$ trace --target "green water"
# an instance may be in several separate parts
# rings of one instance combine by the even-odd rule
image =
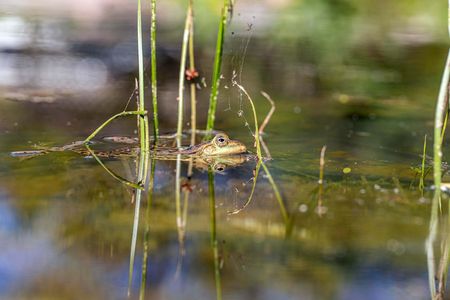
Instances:
[[[424,245],[428,232],[432,193],[431,174],[425,178],[426,191],[419,191],[415,168],[420,167],[424,135],[428,135],[428,156],[431,152],[434,105],[447,49],[436,24],[433,39],[408,41],[387,38],[396,31],[385,16],[368,20],[369,24],[382,24],[373,40],[356,39],[345,31],[370,13],[357,4],[330,9],[330,3],[316,6],[306,1],[304,7],[293,4],[285,9],[273,27],[264,29],[262,20],[270,14],[250,11],[237,6],[225,49],[224,74],[219,100],[217,127],[243,142],[253,151],[252,120],[248,104],[230,84],[233,69],[242,69],[239,79],[255,100],[260,122],[269,110],[269,103],[258,93],[261,89],[272,95],[277,107],[264,136],[272,157],[267,165],[282,195],[283,206],[278,202],[262,168],[252,201],[238,215],[229,213],[243,207],[250,194],[255,163],[251,161],[214,176],[215,224],[212,220],[207,171],[195,170],[188,188],[193,189],[183,207],[187,210],[184,229],[177,227],[175,196],[175,161],[156,161],[154,194],[150,206],[145,193],[141,204],[136,255],[130,292],[130,299],[138,299],[140,294],[147,299],[214,299],[221,293],[223,299],[429,299],[427,261]],[[26,160],[11,157],[10,151],[30,150],[34,144],[63,145],[84,138],[107,117],[123,109],[133,84],[130,72],[107,76],[100,89],[75,86],[67,94],[56,80],[57,88],[42,92],[57,100],[51,103],[33,103],[33,99],[11,101],[11,92],[28,94],[46,84],[29,75],[37,81],[5,83],[0,90],[0,282],[0,299],[125,299],[128,291],[130,249],[135,208],[135,192],[113,178],[94,160],[72,153],[52,153]],[[161,63],[161,124],[163,132],[173,132],[176,116],[176,89],[178,44],[172,42],[174,28],[165,26],[160,42],[167,48],[167,59]],[[199,36],[199,62],[208,81],[213,50],[202,27]],[[133,159],[106,160],[105,165],[130,181],[135,180],[136,165]],[[135,120],[128,119],[113,123],[103,134],[134,135]],[[301,29],[296,36],[291,27],[307,24],[306,16],[323,16],[327,12],[333,17],[318,27]],[[326,144],[323,193],[319,196],[319,156]],[[202,125],[209,91],[205,88],[199,91]],[[23,61],[22,54],[1,52],[3,61]],[[11,75],[23,69],[39,73],[41,69],[18,64],[11,67]],[[143,254],[148,254],[146,281],[142,284]],[[211,233],[215,229],[218,258],[215,262]],[[74,61],[96,55],[74,52]],[[187,164],[182,164],[182,182],[187,183]],[[40,54],[31,53],[30,57],[43,65]],[[341,39],[325,39],[327,34],[336,32]],[[437,6],[426,12],[437,19]],[[253,20],[256,26],[248,32],[246,23]],[[293,17],[302,9],[306,10],[297,21]],[[61,62],[55,72],[66,72]],[[282,209],[287,209],[288,219],[283,218]],[[88,75],[101,69],[86,70]],[[215,289],[220,281],[221,291]]]

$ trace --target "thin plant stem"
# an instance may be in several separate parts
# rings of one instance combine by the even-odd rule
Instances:
[[[149,141],[150,143],[149,134],[149,124],[148,119],[149,118],[145,117],[144,124],[144,134],[146,138],[145,149],[140,155],[144,155],[144,159],[143,170],[142,178],[139,178],[143,185],[144,184],[145,184],[149,168],[150,156],[150,148]]]
[[[182,216],[181,203],[181,154],[178,153],[176,163],[176,174],[175,181],[176,179],[175,196],[176,220],[177,229],[179,246],[179,253],[175,277],[177,277],[181,271],[182,259],[184,255],[184,236]]]
[[[138,173],[138,181],[145,183],[147,174],[148,167],[149,145],[148,115],[146,114],[142,116],[138,116],[139,137],[140,143],[140,161],[142,161]],[[139,101],[138,110],[145,110],[144,84],[144,68],[143,49],[142,26],[141,0],[138,0],[137,23],[137,30],[138,52],[139,86]]]
[[[138,183],[144,185],[145,185],[148,168],[149,152],[149,141],[148,118],[146,114],[144,115],[138,115],[138,124],[140,145],[140,149],[138,171]],[[143,58],[142,25],[141,0],[138,0],[137,15],[137,38],[138,46],[139,80],[139,94],[138,111],[142,111],[145,109],[144,92],[144,67]],[[130,253],[129,278],[128,285],[128,297],[131,293],[131,287],[133,276],[134,262],[136,249],[137,237],[139,222],[139,216],[141,200],[143,193],[141,189],[136,189],[136,198],[135,209],[131,242]]]
[[[138,189],[136,191],[135,212],[134,210],[133,228],[131,241],[130,254],[129,274],[128,287],[128,296],[132,295],[131,294],[131,288],[133,276],[134,266],[135,254],[136,252],[137,236],[139,224],[139,217],[141,200],[143,192],[142,190]]]
[[[151,160],[151,169],[149,179],[149,184],[147,200],[146,217],[146,224],[144,234],[143,252],[143,256],[141,280],[141,286],[140,290],[139,299],[141,300],[145,299],[145,293],[147,277],[148,267],[149,246],[150,234],[150,212],[153,201],[154,183],[155,172],[156,160]]]
[[[253,182],[251,191],[249,196],[247,200],[241,207],[227,213],[230,215],[237,214],[244,210],[251,202],[251,201],[253,198],[254,192],[256,187],[257,179],[258,178],[261,165],[261,160],[258,160],[257,164],[254,171]]]
[[[445,228],[444,237],[442,248],[441,253],[442,251],[441,258],[439,264],[437,276],[438,290],[438,294],[442,297],[440,298],[444,299],[444,297],[446,286],[446,282],[448,273],[449,251],[449,224],[450,226],[448,215],[447,217],[447,227]]]
[[[214,263],[214,274],[216,290],[216,299],[221,300],[222,298],[221,276],[220,271],[219,253],[218,248],[217,236],[216,217],[215,191],[214,188],[214,175],[213,170],[209,166],[208,173],[208,183],[210,211],[211,240],[211,246],[213,251]]]
[[[191,146],[195,144],[196,136],[196,107],[197,103],[196,98],[196,86],[195,82],[190,83],[191,101]],[[194,43],[194,24],[193,19],[194,21],[193,10],[193,1],[191,0],[189,2],[191,17],[189,39],[189,67],[191,71],[195,71]]]
[[[441,136],[443,125],[443,121],[444,113],[446,106],[446,102],[448,91],[448,86],[450,75],[450,48],[449,50],[441,82],[437,103],[436,108],[434,126],[434,149],[433,147],[434,155],[434,183],[436,190],[440,190],[441,186],[441,182],[442,172],[441,168],[442,156],[442,142]]]
[[[262,160],[261,164],[272,187],[276,198],[279,205],[281,214],[286,224],[288,224],[289,220],[289,215],[284,202],[283,201],[281,194],[269,170],[266,165]]]
[[[178,228],[182,226],[181,207],[181,177],[181,154],[177,154],[176,167],[176,189],[175,193],[176,203],[175,201],[176,207],[176,220],[177,226]]]
[[[253,101],[250,96],[245,89],[245,88],[236,82],[232,83],[237,86],[246,96],[251,106],[253,114],[255,130],[254,134],[256,146],[256,150],[258,158],[262,166],[271,185],[278,203],[279,203],[281,213],[287,227],[289,224],[289,215],[284,202],[282,198],[278,188],[269,170],[265,164],[261,153],[260,138],[256,110]]]
[[[144,83],[144,67],[143,56],[142,19],[141,4],[141,0],[138,0],[137,23],[137,31],[138,53],[139,85],[138,83],[139,91],[139,101],[138,110],[145,110]],[[139,136],[140,140],[141,152],[149,152],[149,141],[148,130],[145,129],[149,127],[144,123],[148,123],[148,119],[147,114],[143,116],[138,116],[139,124]]]
[[[214,66],[212,80],[212,84],[210,98],[206,130],[208,132],[213,130],[214,126],[217,103],[219,85],[220,81],[223,51],[224,36],[226,28],[228,15],[230,7],[230,0],[224,0],[224,4],[222,9],[221,18],[219,26],[216,44],[216,49],[214,61]],[[209,138],[210,133],[209,135],[205,138]]]
[[[152,94],[153,114],[154,136],[154,143],[156,144],[158,140],[159,132],[158,110],[157,97],[157,72],[156,49],[156,0],[151,0],[151,29],[150,27],[151,35],[150,39],[151,41],[151,78]]]
[[[424,186],[425,170],[426,154],[427,140],[427,136],[426,133],[424,137],[423,150],[422,158],[421,171],[419,185],[419,189],[422,193],[422,197],[423,195]]]
[[[267,158],[270,159],[272,158],[269,150],[265,142],[264,141],[263,136],[265,127],[267,126],[272,116],[275,111],[276,107],[275,108],[275,103],[270,96],[270,95],[263,91],[261,91],[261,94],[268,100],[271,105],[271,108],[262,123],[259,129],[260,141],[262,147],[265,153]]]
[[[260,141],[259,126],[258,124],[256,110],[253,101],[250,96],[245,89],[245,88],[236,82],[232,83],[237,86],[247,97],[251,106],[254,119],[254,123],[255,129],[254,135],[256,147],[256,152],[259,159],[262,160],[262,156],[261,152]]]
[[[181,212],[177,212],[181,216],[177,216],[177,220],[180,219],[180,225],[176,227],[178,228],[179,251],[177,264],[175,278],[179,278],[182,269],[183,261],[186,252],[185,245],[186,228],[187,218],[188,203],[190,194],[190,192],[187,188],[183,193],[183,202],[182,209],[180,206]]]
[[[129,278],[128,287],[128,296],[132,295],[131,294],[131,287],[133,276],[134,263],[136,250],[138,229],[139,227],[139,219],[141,200],[142,199],[144,190],[136,189],[136,199],[134,216],[132,237],[131,241],[130,254]],[[147,170],[149,158],[149,152],[147,151],[141,152],[139,156],[138,175],[138,181],[140,185],[145,185],[145,177],[147,173]]]
[[[196,92],[196,84],[193,80],[190,85],[191,114],[191,139],[190,144],[191,146],[195,145],[196,141],[196,113],[197,109]],[[189,2],[191,17],[189,39],[189,68],[194,75],[196,72],[195,66],[194,47],[194,25],[193,4],[193,0],[190,0]],[[193,169],[193,159],[190,159],[188,167],[188,178],[192,177]]]
[[[184,85],[185,79],[186,61],[187,51],[189,40],[189,34],[191,29],[192,15],[192,6],[189,2],[185,23],[182,43],[181,58],[179,76],[178,106],[178,108],[177,139],[176,137],[177,148],[181,149],[181,143],[183,123]],[[176,163],[175,203],[176,209],[176,219],[180,251],[179,262],[176,274],[178,274],[178,270],[182,259],[183,239],[181,208],[181,154],[178,153]]]
[[[268,100],[271,105],[271,109],[270,110],[266,116],[264,120],[259,129],[259,133],[261,136],[264,132],[265,127],[266,127],[275,111],[276,107],[275,108],[275,103],[270,96],[270,95],[263,91],[261,91],[261,94]]]
[[[444,112],[448,104],[450,69],[450,49],[449,49],[442,77],[437,101],[435,114],[434,127],[433,154],[434,158],[433,165],[433,173],[435,187],[434,196],[432,202],[431,214],[429,228],[429,233],[425,244],[427,256],[428,274],[429,285],[431,297],[434,300],[442,297],[444,291],[440,290],[436,291],[436,284],[435,279],[437,275],[435,269],[434,243],[438,234],[439,214],[439,209],[441,202],[441,182],[442,172],[441,168],[442,156],[443,126]],[[449,37],[450,35],[450,17],[448,23]],[[443,254],[444,259],[447,260],[449,259],[444,257],[449,254]],[[449,266],[445,266],[446,270]],[[449,1],[449,8],[450,6],[450,0]]]
[[[260,142],[265,154],[267,159],[270,160],[272,159],[272,157],[270,153],[269,149],[266,144],[262,136],[260,136]]]
[[[318,203],[317,212],[319,216],[321,216],[323,211],[323,207],[322,198],[323,195],[324,175],[325,157],[326,145],[324,145],[321,150],[320,156],[319,169],[319,180]]]
[[[431,297],[432,300],[436,299],[436,290],[435,277],[436,273],[435,269],[435,265],[434,244],[437,236],[438,228],[438,219],[439,221],[438,207],[440,202],[441,194],[440,190],[436,189],[434,193],[433,201],[432,202],[431,215],[429,227],[429,231],[428,236],[425,243],[425,247],[427,256],[428,280]]]
[[[184,95],[183,97],[184,91],[185,74],[186,64],[186,60],[187,48],[188,44],[191,19],[192,15],[190,6],[188,6],[183,36],[182,45],[180,64],[179,80],[178,101],[178,111],[177,134],[177,147],[180,148],[181,146],[182,131],[183,125],[183,117]]]
[[[146,111],[142,111],[138,110],[139,111],[124,111],[115,115],[111,117],[102,124],[87,137],[84,141],[85,144],[92,140],[101,130],[114,120],[121,117],[132,115],[144,116],[148,113]]]

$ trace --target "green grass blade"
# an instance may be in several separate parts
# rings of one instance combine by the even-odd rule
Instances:
[[[149,149],[149,141],[148,118],[146,114],[144,115],[138,115],[138,121],[140,145],[140,150],[138,170],[138,183],[145,186],[146,178],[148,171]],[[139,90],[139,101],[138,110],[141,111],[145,109],[144,92],[144,73],[142,31],[142,23],[141,0],[138,0],[137,15],[137,40],[138,44],[139,82],[138,86]],[[139,215],[141,200],[143,193],[141,189],[136,189],[136,196],[135,211],[133,225],[133,229],[131,241],[130,254],[129,276],[128,287],[128,297],[131,293],[131,285],[133,277],[134,262],[136,249],[137,237],[139,222]]]
[[[289,226],[289,215],[284,202],[282,198],[278,188],[269,170],[265,164],[261,153],[260,138],[259,133],[259,129],[256,111],[253,101],[250,96],[247,92],[241,85],[236,82],[232,83],[237,86],[246,96],[251,106],[253,114],[254,119],[255,133],[254,132],[256,146],[256,150],[258,158],[266,174],[274,192],[276,198],[279,204],[281,213],[286,225]],[[288,231],[288,229],[285,230]]]
[[[101,130],[114,120],[121,117],[132,115],[144,116],[148,113],[145,111],[141,111],[137,110],[139,111],[125,111],[117,114],[111,117],[103,123],[87,137],[84,141],[85,144],[92,140]]]
[[[230,4],[229,0],[224,0],[224,5],[222,11],[218,32],[216,44],[216,49],[214,61],[214,66],[211,87],[210,100],[209,105],[206,132],[213,130],[214,126],[217,103],[218,92],[221,73],[223,50],[224,36],[226,29],[227,21],[229,10]]]

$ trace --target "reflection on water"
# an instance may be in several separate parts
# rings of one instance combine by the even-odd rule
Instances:
[[[226,131],[254,152],[253,139],[248,130],[249,110],[230,83],[233,72],[242,68],[241,82],[254,98],[261,117],[271,108],[258,91],[266,90],[276,102],[277,109],[263,136],[274,160],[266,162],[281,192],[287,214],[283,213],[268,180],[261,171],[252,200],[248,202],[252,189],[256,162],[252,159],[196,161],[193,175],[188,179],[188,161],[181,165],[182,198],[175,203],[175,161],[156,161],[153,192],[150,200],[145,193],[142,200],[131,289],[133,300],[144,294],[146,299],[215,299],[219,293],[226,299],[426,299],[429,295],[424,242],[427,236],[432,193],[430,178],[426,177],[424,194],[419,191],[415,172],[421,163],[423,136],[431,131],[432,109],[446,48],[440,44],[439,21],[424,16],[440,10],[438,4],[427,11],[420,3],[410,9],[410,1],[388,2],[390,14],[370,1],[267,1],[257,10],[250,2],[237,3],[225,49],[226,61],[218,115],[218,128]],[[122,110],[133,87],[135,63],[134,7],[123,7],[112,0],[83,5],[84,10],[57,11],[56,16],[21,11],[22,2],[8,5],[12,12],[0,17],[0,248],[0,298],[125,299],[128,289],[130,248],[135,208],[135,192],[109,175],[92,157],[62,151],[22,160],[10,156],[10,151],[31,150],[34,144],[52,147],[83,139],[109,115]],[[164,131],[171,132],[175,101],[177,62],[179,47],[178,24],[185,14],[180,5],[167,0],[161,7],[160,53],[162,124]],[[217,25],[209,4],[199,8],[198,67],[208,81],[211,61],[210,28]],[[109,170],[134,183],[136,163],[132,156],[102,161]],[[103,132],[106,136],[134,135],[135,119],[115,122]],[[319,186],[320,150],[326,145],[323,188]],[[199,103],[207,104],[208,89],[199,90]],[[99,6],[110,4],[109,16]],[[207,171],[215,168],[214,179]],[[44,0],[35,6],[48,5]],[[450,180],[447,172],[442,181]]]
[[[397,187],[390,178],[369,180],[350,175],[339,180],[327,181],[323,197],[326,213],[320,217],[317,213],[317,175],[288,175],[297,167],[276,168],[283,162],[275,159],[268,166],[277,173],[276,179],[281,186],[293,223],[291,233],[286,237],[286,226],[271,188],[265,178],[260,178],[252,203],[237,215],[228,213],[241,207],[249,195],[254,165],[246,165],[215,176],[217,244],[223,296],[244,299],[252,296],[263,299],[283,298],[298,299],[298,295],[310,298],[356,299],[371,291],[373,299],[406,297],[419,300],[428,294],[423,243],[427,228],[426,199],[419,199],[419,193],[409,191],[408,184]],[[32,160],[20,161],[6,158],[2,178],[2,239],[8,246],[1,251],[2,293],[10,296],[56,294],[61,297],[87,294],[93,297],[122,298],[127,294],[128,260],[134,208],[132,191],[110,178],[93,160],[62,154],[58,158],[42,156]],[[131,295],[135,298],[140,293],[144,224],[148,223],[148,249],[146,297],[195,299],[215,297],[214,258],[211,248],[207,173],[196,171],[188,185],[191,190],[185,229],[183,262],[179,267],[179,238],[173,189],[174,185],[174,162],[157,161],[155,173],[155,189],[152,205],[147,215],[147,202],[144,198]],[[107,166],[133,178],[134,161],[106,161]],[[308,159],[291,156],[290,161],[308,165]],[[329,172],[336,169],[328,164]],[[186,174],[187,166],[183,167],[182,174]]]

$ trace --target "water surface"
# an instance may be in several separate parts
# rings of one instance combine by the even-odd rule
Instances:
[[[234,22],[227,37],[224,78],[221,91],[217,128],[244,142],[253,152],[252,121],[248,104],[231,85],[232,72],[237,69],[240,81],[253,95],[261,121],[270,107],[258,91],[265,90],[276,101],[277,109],[263,136],[274,158],[266,163],[283,197],[283,206],[278,202],[262,169],[252,202],[236,215],[229,213],[242,207],[250,195],[255,165],[253,161],[215,175],[215,224],[211,217],[211,200],[208,194],[208,172],[197,169],[183,191],[190,190],[184,229],[177,227],[175,196],[175,162],[156,161],[154,196],[150,205],[145,196],[141,206],[137,248],[130,298],[137,299],[140,293],[147,299],[213,299],[217,297],[216,282],[221,281],[223,299],[424,299],[429,295],[424,244],[428,231],[431,190],[430,176],[426,178],[426,191],[419,191],[416,170],[420,165],[424,134],[430,146],[434,103],[446,50],[437,33],[431,40],[399,38],[398,28],[386,28],[397,39],[378,36],[372,41],[354,43],[348,40],[323,40],[327,33],[338,31],[343,37],[346,27],[365,15],[355,3],[355,12],[346,6],[329,12],[333,18],[315,31],[308,27],[293,37],[287,33],[274,36],[272,31],[292,21],[287,8],[274,24],[266,21],[272,14],[241,5],[236,7]],[[5,299],[56,298],[125,299],[128,291],[130,248],[135,208],[134,192],[110,176],[95,160],[72,153],[53,153],[25,160],[9,156],[11,151],[32,149],[33,145],[59,146],[84,138],[107,117],[123,109],[133,86],[133,65],[129,70],[121,51],[134,51],[123,35],[133,36],[133,16],[124,19],[122,30],[106,41],[99,38],[103,31],[111,33],[111,28],[98,27],[97,44],[73,39],[58,39],[60,32],[49,31],[45,41],[58,41],[62,51],[36,43],[34,52],[17,42],[0,49],[4,66],[0,76],[0,243],[0,296]],[[164,132],[173,132],[175,119],[178,42],[166,25],[162,31],[160,63],[161,119]],[[212,48],[202,28],[199,35],[199,65],[209,79]],[[105,160],[107,166],[129,180],[135,180],[136,165],[133,159]],[[116,121],[103,134],[134,135],[135,120]],[[17,10],[14,19],[8,18],[13,37],[20,38],[13,26],[30,26],[23,12]],[[319,155],[326,144],[323,194],[319,195]],[[220,279],[216,278],[211,233],[216,228]],[[209,90],[205,88],[199,92],[201,115],[205,112]],[[40,28],[53,28],[38,15],[31,23]],[[323,8],[304,4],[310,15],[325,13]],[[144,253],[148,253],[146,283],[142,284]],[[187,164],[182,165],[182,182],[187,183]],[[53,22],[67,24],[68,16],[62,15]],[[385,23],[381,16],[369,24]],[[264,20],[275,27],[264,27]],[[283,217],[283,208],[287,211],[288,219]],[[78,31],[62,27],[72,34]],[[338,19],[342,11],[349,13]]]

